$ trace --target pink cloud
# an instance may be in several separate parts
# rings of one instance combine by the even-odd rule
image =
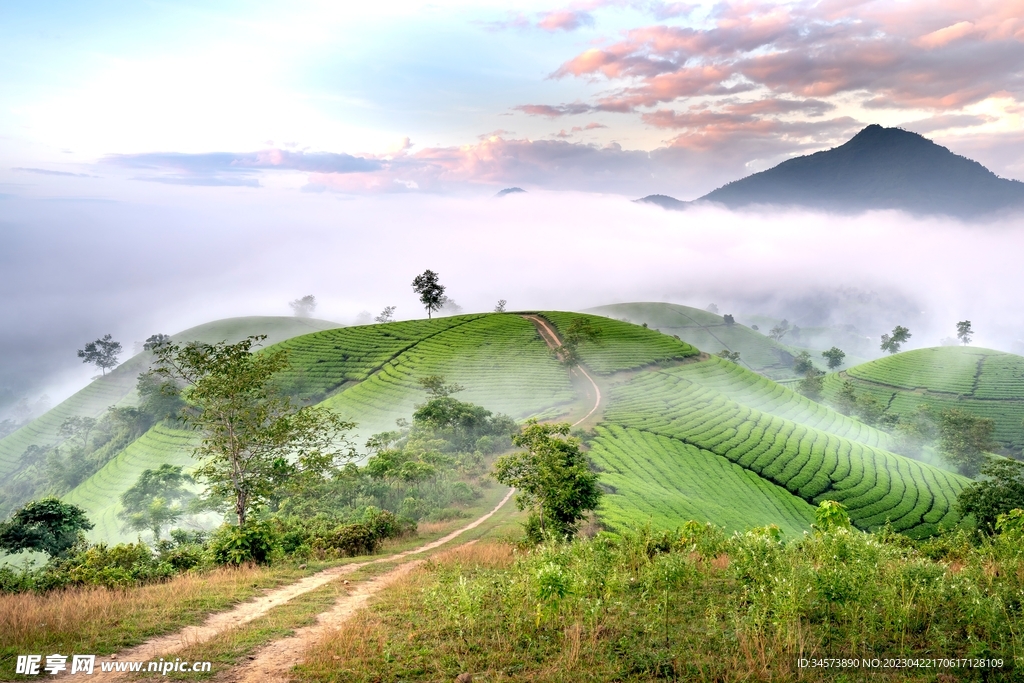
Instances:
[[[537,23],[537,27],[547,31],[573,31],[586,25],[593,25],[594,21],[592,16],[588,12],[571,10],[558,10],[544,13],[543,13]]]

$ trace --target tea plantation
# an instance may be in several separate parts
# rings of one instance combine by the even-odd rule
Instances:
[[[563,335],[574,319],[583,318],[602,331],[598,340],[580,345],[579,358],[600,385],[603,398],[587,441],[606,493],[598,513],[601,522],[612,530],[638,523],[670,528],[690,519],[706,520],[732,531],[775,523],[790,537],[809,529],[814,505],[826,498],[843,501],[856,525],[867,530],[890,522],[894,528],[920,538],[957,519],[954,502],[966,479],[893,453],[891,436],[800,395],[739,365],[703,354],[695,346],[657,330],[598,316],[558,312],[540,313]],[[425,395],[417,380],[433,374],[464,386],[459,398],[517,418],[565,419],[579,415],[584,398],[531,321],[516,313],[468,315],[318,331],[280,341],[274,348],[287,349],[292,366],[281,377],[281,386],[301,400],[327,406],[358,425],[353,441],[359,446],[373,433],[394,428],[396,418],[408,418]],[[65,497],[86,509],[96,524],[94,539],[120,537],[116,516],[118,498],[144,470],[165,463],[189,465],[194,436],[163,422],[151,429]],[[93,411],[129,396],[135,368],[123,367],[111,374],[121,385],[109,379],[95,381],[80,394],[93,396]],[[998,392],[1000,373],[1015,371],[1010,360],[985,351],[983,366],[992,358],[992,381],[975,382],[974,391]],[[45,416],[15,435],[24,440],[58,418]],[[73,414],[78,395],[50,412]]]
[[[921,404],[928,406],[936,412],[949,408],[958,407],[995,421],[995,438],[1004,446],[1019,450],[1024,442],[1024,357],[988,349],[968,347],[935,347],[904,352],[852,367],[845,371],[825,377],[824,394],[827,399],[835,399],[846,380],[852,382],[856,393],[872,395],[879,400],[889,413],[910,414]]]

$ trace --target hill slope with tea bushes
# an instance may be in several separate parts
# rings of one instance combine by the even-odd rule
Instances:
[[[855,366],[825,378],[823,394],[834,401],[846,381],[851,382],[856,393],[874,396],[884,406],[887,413],[911,414],[920,406],[926,406],[936,413],[949,408],[961,408],[981,417],[992,418],[995,423],[995,439],[1006,447],[1019,450],[1024,443],[1024,357],[985,348],[945,346],[908,351]]]
[[[891,436],[810,400],[739,365],[701,353],[695,345],[656,330],[606,317],[562,312],[536,313],[562,334],[579,317],[601,331],[597,343],[584,343],[578,351],[584,368],[595,380],[603,396],[596,412],[580,425],[606,494],[598,511],[599,521],[612,530],[645,523],[672,529],[690,519],[712,522],[730,531],[776,523],[789,537],[809,529],[815,505],[828,498],[844,502],[855,525],[870,530],[886,523],[913,536],[925,536],[956,520],[955,498],[968,480],[894,453]],[[358,425],[352,440],[359,446],[372,434],[393,428],[397,419],[407,419],[426,395],[417,380],[436,374],[465,387],[458,397],[520,420],[531,417],[577,421],[594,407],[583,376],[562,366],[532,322],[520,313],[469,315],[324,330],[287,339],[271,347],[288,350],[291,366],[280,378],[281,387],[299,400],[329,407]],[[93,538],[118,538],[117,500],[143,470],[165,463],[188,465],[195,436],[162,422],[122,450],[100,470],[65,496],[67,500],[83,506],[97,525]]]

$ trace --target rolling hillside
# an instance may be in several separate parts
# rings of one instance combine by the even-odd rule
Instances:
[[[78,416],[99,418],[112,406],[131,400],[139,374],[147,369],[149,353],[143,353],[132,357],[105,375],[97,379],[40,417],[0,440],[0,476],[8,476],[17,470],[22,455],[29,446],[49,447],[59,442],[58,429],[67,417]],[[172,336],[177,341],[202,341],[211,343],[223,340],[236,341],[254,334],[267,334],[266,344],[273,344],[295,336],[337,327],[336,323],[317,319],[288,317],[253,317],[227,319],[204,324],[189,329]]]
[[[668,335],[674,335],[710,354],[715,354],[724,349],[740,353],[740,365],[774,379],[788,379],[796,376],[792,370],[794,354],[791,349],[744,325],[737,323],[727,324],[722,316],[699,309],[681,305],[662,303],[623,303],[588,309],[591,313],[618,319],[622,318],[639,325],[643,323]]]
[[[599,409],[582,426],[589,430],[590,453],[607,492],[598,514],[610,529],[646,522],[670,528],[690,519],[710,521],[732,531],[775,523],[789,536],[808,530],[816,504],[827,497],[844,501],[858,527],[874,528],[890,520],[896,528],[919,537],[957,519],[953,504],[966,479],[892,453],[890,436],[803,397],[766,378],[733,363],[703,354],[693,345],[652,329],[605,317],[561,312],[537,313],[563,332],[574,319],[582,317],[601,329],[600,342],[580,347],[582,363],[602,391]],[[556,360],[532,321],[519,314],[483,314],[326,330],[288,339],[277,346],[289,350],[293,365],[282,381],[292,391],[358,422],[356,443],[408,416],[425,395],[416,380],[437,373],[466,387],[459,397],[520,419],[531,416],[576,421],[594,407],[577,380]],[[165,463],[188,464],[193,435],[161,423],[132,444],[65,498],[84,507],[97,524],[94,538],[118,539],[117,498],[144,470]],[[709,313],[694,326],[720,332]],[[672,308],[654,308],[647,312],[673,313]]]
[[[923,403],[937,411],[953,407],[962,408],[982,417],[992,418],[996,422],[995,438],[1006,447],[1019,450],[1024,443],[1024,357],[988,349],[969,347],[935,347],[904,352],[859,365],[826,377],[824,391],[826,398],[834,399],[845,381],[851,381],[857,393],[865,393],[875,396],[890,413],[909,414]]]

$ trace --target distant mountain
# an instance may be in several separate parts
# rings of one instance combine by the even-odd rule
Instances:
[[[870,125],[845,144],[829,150],[788,160],[770,169],[730,183],[698,199],[733,207],[758,204],[793,205],[843,211],[858,211],[874,209],[902,209],[913,213],[944,214],[967,218],[1024,208],[1024,183],[999,177],[979,163],[956,154],[918,134],[900,129]]]
[[[674,210],[680,210],[686,207],[688,203],[666,195],[653,194],[634,201],[638,203],[648,203],[658,205],[665,209]]]
[[[510,194],[523,193],[527,192],[523,189],[518,187],[512,187],[503,189],[496,194],[495,197],[503,197]]]

